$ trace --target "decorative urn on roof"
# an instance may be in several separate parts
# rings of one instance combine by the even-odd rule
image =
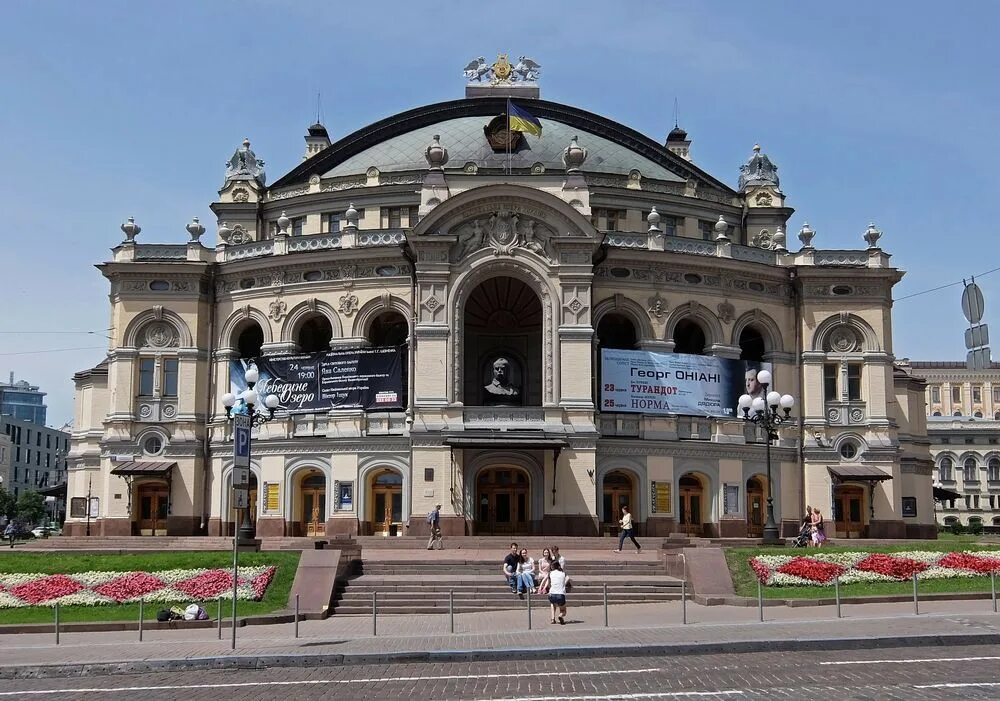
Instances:
[[[129,217],[127,221],[121,225],[121,229],[126,237],[126,242],[130,243],[134,243],[135,239],[141,231],[141,227],[135,223],[134,217]]]
[[[579,172],[588,155],[587,149],[578,145],[578,136],[573,136],[570,144],[563,152],[562,159],[568,173],[574,173]]]
[[[741,192],[745,192],[749,187],[764,185],[770,185],[777,189],[779,188],[779,179],[777,173],[778,168],[770,160],[767,155],[761,152],[760,144],[754,144],[753,153],[746,164],[741,166],[738,188]]]
[[[250,140],[246,138],[226,164],[226,183],[233,181],[254,181],[261,186],[265,185],[266,177],[264,169],[264,161],[258,159],[250,147]]]
[[[440,135],[435,134],[432,138],[432,143],[425,149],[425,155],[429,168],[436,171],[442,171],[449,158],[447,149],[440,144]]]
[[[191,237],[190,243],[198,243],[206,228],[200,222],[198,217],[193,217],[192,221],[185,227]]]
[[[876,228],[872,221],[864,233],[864,237],[869,249],[873,249],[878,248],[878,240],[882,237],[882,232]]]
[[[808,222],[805,222],[799,232],[798,237],[802,245],[803,249],[813,249],[812,242],[816,232],[809,226]]]

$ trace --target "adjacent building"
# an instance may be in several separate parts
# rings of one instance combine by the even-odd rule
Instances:
[[[599,114],[541,99],[532,61],[513,67],[501,56],[494,65],[471,63],[466,98],[409,109],[332,142],[323,124],[307,128],[304,161],[270,185],[248,139],[234,151],[213,204],[218,238],[206,247],[202,222],[187,224],[188,241],[147,243],[133,218],[121,226],[126,238],[98,268],[108,281],[114,332],[108,357],[78,375],[68,494],[91,507],[70,515],[66,532],[106,534],[226,534],[234,530],[232,432],[222,396],[246,391],[245,370],[253,363],[262,373],[258,389],[278,395],[276,418],[254,430],[249,485],[250,518],[258,536],[423,533],[426,513],[440,503],[445,534],[597,534],[612,531],[626,503],[641,534],[760,535],[769,495],[784,534],[794,534],[806,504],[822,509],[839,537],[934,537],[934,521],[922,381],[893,364],[892,289],[901,278],[874,225],[859,228],[857,248],[818,248],[811,227],[785,235],[791,210],[772,159],[756,145],[741,167],[721,179],[698,167],[688,133],[678,127],[658,141]],[[773,387],[798,402],[769,453],[757,428],[736,415],[736,399],[762,367],[773,371]]]
[[[34,386],[23,380],[15,381],[13,372],[11,372],[9,383],[0,383],[0,414],[7,415],[45,427],[47,407],[44,403],[45,393],[40,391],[39,386]]]
[[[909,365],[913,373],[926,379],[926,408],[935,482],[942,490],[937,509],[937,522],[945,527],[958,522],[964,526],[1000,526],[1000,363],[994,363],[987,369],[969,370],[963,362],[912,361]]]
[[[0,467],[3,486],[16,497],[27,491],[33,491],[57,497],[51,508],[51,517],[57,520],[65,510],[65,488],[67,477],[67,459],[70,448],[70,434],[60,430],[39,425],[32,422],[6,415],[0,415],[4,440],[0,444]],[[5,452],[8,456],[6,461],[2,458]]]

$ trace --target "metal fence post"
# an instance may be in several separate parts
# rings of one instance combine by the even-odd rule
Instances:
[[[223,610],[223,601],[222,597],[218,597],[218,605],[217,628],[217,635],[218,641],[222,639]]]
[[[762,585],[759,579],[757,583],[758,593],[758,603],[759,621],[763,623],[764,619],[763,602]]]
[[[55,639],[55,643],[56,645],[60,644],[59,612],[59,604],[57,601],[54,606],[54,617]]]
[[[991,593],[993,612],[996,613],[998,612],[997,594],[996,585],[996,572],[992,570],[991,575]]]
[[[839,580],[839,576],[837,576],[834,581],[835,589],[836,608],[837,618],[842,618],[841,609],[840,589]]]
[[[373,590],[372,595],[372,632],[373,636],[377,636],[377,592]]]
[[[294,636],[296,639],[299,638],[299,631],[300,609],[300,595],[296,593],[295,598],[294,621]]]
[[[913,592],[914,614],[919,615],[918,591],[917,578],[917,574],[913,573],[912,577],[913,587]]]
[[[527,594],[526,598],[527,600],[527,616],[528,630],[532,630],[531,607],[531,588],[526,588]]]
[[[604,623],[604,627],[609,627],[608,595],[608,590],[607,583],[603,583],[603,603]]]
[[[685,624],[687,623],[686,607],[686,580],[682,578],[681,585],[681,592],[682,596],[681,600],[682,606],[682,623]]]
[[[449,611],[450,633],[455,633],[454,616],[454,591],[452,588],[449,592]]]
[[[141,598],[139,601],[139,611],[138,634],[138,638],[139,642],[143,642],[143,629],[144,607],[144,603]]]

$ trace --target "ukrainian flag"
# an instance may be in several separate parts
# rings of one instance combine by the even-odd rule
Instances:
[[[508,129],[534,135],[540,138],[542,131],[542,127],[540,121],[525,110],[518,107],[508,99],[507,103],[508,123]]]

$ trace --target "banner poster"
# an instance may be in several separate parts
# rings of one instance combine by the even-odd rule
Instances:
[[[292,413],[326,411],[339,408],[360,408],[370,412],[405,408],[406,345],[400,346],[356,349],[254,359],[253,363],[259,371],[259,380],[255,387],[262,399],[271,393],[279,397],[278,409]],[[247,389],[244,377],[248,364],[247,360],[235,359],[230,362],[230,391],[238,396]]]
[[[745,361],[697,355],[609,349],[603,349],[601,364],[601,411],[704,416],[711,417],[736,417],[738,396],[747,393],[754,397],[763,396],[763,390],[755,380],[756,371],[773,369],[770,362]]]

